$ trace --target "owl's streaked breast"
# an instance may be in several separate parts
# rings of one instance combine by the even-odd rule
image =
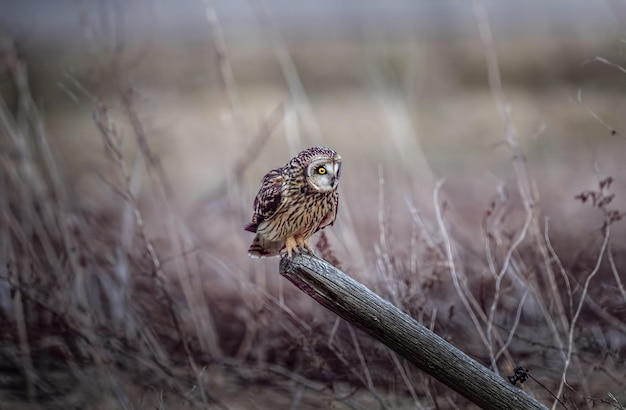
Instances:
[[[280,211],[270,220],[263,222],[259,227],[259,231],[266,237],[271,240],[279,240],[295,234],[306,234],[307,237],[312,235],[318,228],[320,224],[329,212],[336,212],[336,192],[312,192],[297,186],[300,184],[287,184],[284,190],[286,202]]]

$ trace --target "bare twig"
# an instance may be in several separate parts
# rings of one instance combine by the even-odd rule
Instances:
[[[488,348],[489,343],[476,312],[483,313],[479,310],[475,310],[468,299],[468,295],[463,288],[461,282],[460,275],[456,268],[455,257],[452,244],[441,210],[441,206],[439,198],[439,194],[445,180],[439,180],[436,185],[433,196],[433,200],[435,208],[437,221],[445,245],[447,261],[455,289],[459,297],[471,319],[483,344]]]
[[[235,181],[239,181],[247,168],[259,154],[271,135],[273,131],[283,119],[285,114],[285,106],[281,103],[270,114],[261,125],[253,140],[241,157],[235,164],[229,174]],[[233,179],[228,179],[223,181],[216,187],[199,198],[193,205],[188,213],[187,221],[194,221],[201,216],[206,206],[218,198],[224,195]]]
[[[495,355],[494,360],[497,362],[499,358],[508,348],[513,339],[520,321],[521,314],[527,297],[530,291],[529,289],[526,289],[519,302],[514,321],[509,331],[508,336],[506,340],[499,350]]]
[[[386,402],[376,391],[369,383],[367,379],[355,368],[350,363],[345,356],[335,344],[329,342],[327,346],[339,361],[341,361],[344,366],[349,369],[352,374],[356,377],[377,401],[383,409],[390,409],[389,405]]]
[[[626,291],[621,280],[619,271],[616,265],[613,257],[613,253],[611,248],[611,244],[609,242],[607,254],[609,263],[618,288],[623,299],[626,304]]]
[[[391,357],[395,367],[400,374],[403,381],[410,394],[417,409],[421,410],[425,410],[424,406],[419,402],[417,395],[409,377],[405,369],[397,355],[394,351],[390,351],[389,353]]]
[[[483,47],[487,68],[489,84],[495,104],[505,129],[505,136],[508,147],[512,154],[512,165],[516,176],[519,193],[524,202],[525,209],[534,216],[530,230],[530,235],[534,242],[543,262],[545,276],[540,279],[546,280],[551,293],[551,305],[556,308],[559,329],[554,322],[553,316],[540,300],[537,287],[529,281],[547,324],[554,329],[552,333],[558,346],[563,346],[562,333],[567,333],[572,328],[567,317],[548,250],[545,243],[539,221],[538,198],[538,193],[535,182],[531,176],[519,143],[519,137],[512,118],[510,105],[503,90],[495,44],[485,6],[484,0],[473,0],[473,7],[474,15]],[[584,378],[579,365],[577,368],[584,389]]]
[[[210,29],[213,42],[215,49],[215,54],[219,63],[222,85],[226,93],[230,108],[236,121],[241,119],[241,106],[239,94],[230,61],[228,57],[227,48],[222,29],[213,0],[202,0],[204,5],[205,15]]]
[[[596,264],[585,280],[584,285],[581,292],[580,299],[570,325],[567,342],[567,351],[561,379],[556,397],[558,400],[561,396],[566,383],[567,373],[574,348],[574,334],[576,327],[576,325],[586,298],[590,283],[593,278],[598,272],[603,258],[609,243],[610,233],[610,224],[605,227],[604,237],[598,256],[596,260]],[[555,400],[552,409],[556,407],[558,401]]]
[[[250,3],[256,12],[259,19],[265,29],[275,55],[287,83],[296,112],[301,116],[308,135],[315,145],[323,144],[324,139],[320,127],[314,115],[312,107],[301,79],[296,66],[275,22],[263,3],[264,2],[252,1]]]
[[[492,359],[492,368],[497,371],[496,355],[494,353],[493,334],[494,330],[493,327],[496,311],[500,297],[501,283],[504,276],[509,269],[509,265],[514,252],[526,237],[528,229],[532,221],[533,216],[532,212],[527,212],[527,216],[523,226],[518,236],[508,249],[500,270],[496,275],[495,288],[495,294],[489,311],[489,315],[487,323],[487,328],[486,332],[487,336],[489,354]]]

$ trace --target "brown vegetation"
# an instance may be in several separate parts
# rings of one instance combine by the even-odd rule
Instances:
[[[273,102],[274,111],[252,126],[244,111],[245,92],[237,91],[227,59],[219,60],[222,107],[227,106],[230,139],[217,137],[218,130],[207,131],[212,149],[205,167],[214,190],[185,202],[176,156],[169,157],[145,111],[143,97],[122,71],[106,65],[107,86],[68,75],[63,84],[90,112],[93,120],[79,129],[98,138],[85,141],[86,165],[50,135],[48,115],[32,97],[25,63],[7,41],[1,61],[16,92],[14,105],[6,98],[0,101],[0,268],[0,408],[231,408],[470,408],[464,400],[420,372],[385,347],[318,306],[279,277],[277,260],[256,261],[245,258],[248,238],[243,230],[258,179],[267,166],[282,164],[287,155],[262,156],[323,139],[307,97],[290,88],[293,105]],[[513,123],[499,79],[468,102],[454,100],[443,115],[438,98],[431,103],[426,129],[463,144],[459,123],[429,124],[494,94],[502,120],[495,135],[506,135],[482,145],[482,159],[503,173],[478,188],[463,178],[471,152],[445,151],[432,140],[420,141],[409,130],[413,114],[393,105],[400,87],[384,78],[372,79],[377,97],[366,103],[387,111],[389,135],[374,137],[354,124],[355,137],[335,141],[348,166],[343,175],[339,221],[320,242],[320,254],[473,357],[506,378],[520,365],[529,376],[521,386],[547,405],[571,409],[596,405],[623,410],[626,399],[626,290],[623,215],[624,175],[619,173],[622,155],[610,152],[623,148],[618,112],[609,120],[587,107],[579,94],[566,111],[559,102],[547,122],[573,117],[590,118],[607,142],[607,176],[565,180],[571,168],[552,170],[541,156],[549,143],[523,140]],[[280,71],[294,83],[299,75],[288,63]],[[440,151],[427,167],[418,162],[422,155]],[[286,145],[269,139],[276,130],[285,133]],[[486,47],[490,76],[499,68]],[[342,111],[341,127],[332,132],[344,132],[350,112]],[[587,160],[584,142],[576,163]],[[449,175],[448,182],[436,181],[439,175]],[[526,159],[526,149],[540,152]],[[301,137],[299,120],[308,135]]]

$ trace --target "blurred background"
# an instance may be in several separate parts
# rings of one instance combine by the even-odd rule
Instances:
[[[570,204],[571,194],[619,168],[623,138],[610,132],[620,130],[623,70],[597,60],[601,58],[618,65],[624,60],[624,5],[619,1],[495,2],[458,2],[396,1],[389,4],[323,1],[300,4],[283,1],[55,1],[3,1],[1,23],[5,34],[15,39],[18,51],[27,60],[31,87],[46,116],[51,138],[71,151],[70,161],[80,163],[100,152],[92,147],[95,139],[87,102],[70,87],[73,80],[98,82],[99,93],[115,94],[113,66],[130,79],[141,95],[141,114],[150,119],[150,139],[155,141],[184,200],[189,200],[223,178],[264,117],[280,104],[288,103],[288,117],[263,149],[250,176],[255,184],[265,169],[281,164],[302,148],[314,144],[328,144],[347,156],[346,192],[374,192],[379,164],[394,164],[416,179],[394,178],[394,183],[413,183],[413,190],[430,198],[433,178],[450,177],[449,188],[462,191],[461,200],[485,206],[472,184],[490,189],[508,178],[510,152],[504,147],[504,126],[488,85],[483,45],[477,28],[476,7],[484,8],[490,25],[504,88],[519,139],[533,167],[557,198],[560,209]],[[571,183],[570,191],[554,188]]]
[[[176,2],[161,0],[0,0],[0,28],[5,56],[13,54],[26,65],[27,89],[16,78],[13,60],[5,58],[0,71],[0,92],[17,125],[29,114],[20,95],[29,91],[66,186],[72,191],[72,206],[120,218],[124,211],[114,182],[121,165],[147,168],[136,192],[147,234],[167,257],[176,258],[190,243],[205,252],[216,274],[197,268],[204,286],[227,297],[202,302],[212,307],[223,357],[273,364],[271,354],[254,352],[250,345],[267,345],[269,337],[283,337],[280,330],[250,331],[246,324],[267,305],[267,294],[280,298],[279,315],[285,315],[285,299],[290,312],[332,325],[333,318],[298,294],[278,276],[276,260],[255,261],[245,255],[252,236],[242,230],[251,216],[252,202],[264,173],[286,163],[296,152],[313,145],[326,145],[338,151],[344,160],[338,221],[328,232],[331,247],[348,273],[374,287],[387,280],[381,259],[399,271],[428,258],[415,250],[415,242],[440,229],[435,210],[442,204],[466,271],[486,274],[484,234],[489,210],[501,209],[504,243],[508,246],[524,222],[524,192],[533,197],[539,227],[549,226],[556,250],[568,268],[594,266],[579,258],[585,251],[596,255],[606,212],[574,198],[584,190],[597,190],[600,181],[612,176],[610,209],[626,210],[625,138],[626,46],[626,2],[621,0],[491,1],[389,1],[184,0]],[[179,250],[162,238],[172,236],[148,182],[157,168],[169,186],[167,211],[192,234]],[[455,293],[441,290],[436,296],[420,295],[419,310],[427,314],[448,309]],[[623,262],[624,223],[611,226],[616,262]],[[110,161],[104,129],[113,130],[122,153],[120,162]],[[234,408],[296,408],[290,398],[280,405],[266,397],[268,405],[228,404]],[[626,334],[617,332],[606,344],[623,357]],[[418,394],[425,408],[448,408],[449,401]],[[608,273],[597,283],[598,292],[617,291],[613,275]],[[222,312],[229,312],[242,322],[241,329],[221,328],[220,322],[235,320]],[[556,358],[557,368],[547,370],[557,389],[563,360]],[[415,408],[397,395],[385,408]],[[624,325],[624,307],[614,312],[613,329]],[[148,144],[155,158],[136,159],[146,154],[142,144]],[[242,278],[253,284],[249,294],[240,289]],[[480,355],[475,339],[464,348]],[[439,203],[432,200],[438,183],[442,183]],[[425,270],[438,270],[446,261],[436,261]],[[585,385],[585,393],[607,393]],[[252,294],[257,302],[241,302]]]

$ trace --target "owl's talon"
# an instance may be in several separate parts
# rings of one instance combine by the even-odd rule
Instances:
[[[283,251],[286,252],[288,258],[291,260],[294,252],[298,253],[297,243],[296,239],[293,237],[288,237],[285,242],[285,247]]]
[[[284,249],[279,252],[281,259],[286,259],[284,258],[291,259],[292,259],[294,252],[295,251],[291,250]]]
[[[314,253],[313,249],[312,249],[308,243],[308,242],[305,241],[303,245],[304,245],[304,249],[310,254],[313,255]]]

